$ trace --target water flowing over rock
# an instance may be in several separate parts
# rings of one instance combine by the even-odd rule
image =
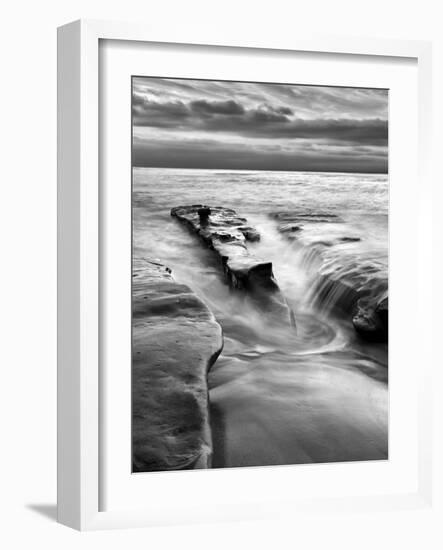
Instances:
[[[361,252],[360,245],[361,237],[344,234],[343,230],[346,226],[338,215],[328,211],[317,212],[309,210],[295,209],[290,211],[281,211],[270,214],[270,217],[276,221],[278,231],[290,241],[295,241],[310,250],[318,264],[312,288],[312,295],[316,303],[326,310],[334,309],[351,318],[356,332],[366,340],[374,342],[388,342],[388,303],[387,292],[388,288],[387,269],[375,258],[367,259]]]
[[[258,259],[248,250],[247,241],[253,242],[260,240],[260,235],[254,228],[248,225],[246,219],[238,216],[235,210],[218,206],[214,207],[203,205],[178,206],[171,209],[171,216],[175,217],[201,238],[205,244],[217,254],[221,260],[223,269],[229,285],[233,288],[244,291],[251,296],[256,304],[275,322],[295,326],[294,316],[279,288],[273,274],[272,263]]]
[[[208,370],[217,358],[223,346],[222,330],[205,303],[191,291],[189,287],[174,281],[170,269],[155,261],[137,258],[133,263],[132,283],[133,347],[132,392],[133,421],[132,434],[133,456],[133,471],[138,472],[185,469],[206,468],[211,466],[212,446],[209,419],[207,376]]]

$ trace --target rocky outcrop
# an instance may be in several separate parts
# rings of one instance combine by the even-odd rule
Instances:
[[[218,356],[223,344],[221,328],[204,302],[193,293],[188,286],[179,283],[174,280],[169,269],[161,264],[150,260],[140,259],[133,261],[132,288],[132,419],[133,471],[138,472],[201,468],[210,467],[212,451],[208,406],[207,372]]]
[[[291,241],[296,240],[309,247],[315,254],[320,266],[313,287],[312,293],[316,301],[325,309],[333,308],[340,313],[350,317],[357,333],[363,338],[372,342],[388,342],[388,321],[387,274],[377,262],[366,261],[352,245],[360,241],[359,237],[343,234],[343,219],[331,212],[317,212],[305,209],[295,209],[290,211],[281,211],[270,214],[277,224],[278,231]],[[317,224],[335,224],[326,226],[319,231]],[[348,245],[346,254],[343,247],[337,248],[338,245]],[[307,237],[308,229],[314,229]]]
[[[300,239],[304,234],[303,230],[307,227],[317,224],[338,224],[343,223],[343,219],[331,212],[316,212],[308,210],[296,210],[292,211],[283,211],[271,213],[270,217],[274,219],[277,223],[277,228],[280,233],[290,240]],[[341,244],[357,242],[361,240],[359,237],[339,234],[331,236],[331,232],[326,232],[328,238],[317,239],[309,244],[320,246],[329,247]]]
[[[356,305],[356,310],[352,320],[355,330],[366,340],[373,342],[388,342],[388,297],[386,297],[377,304],[374,305],[363,300],[359,300]]]
[[[238,216],[234,210],[221,207],[211,207],[204,205],[192,205],[172,208],[171,215],[177,219],[200,237],[206,245],[216,253],[219,257],[229,285],[233,288],[244,291],[252,298],[259,307],[265,310],[271,320],[295,326],[294,316],[279,288],[273,274],[272,263],[258,259],[248,250],[247,241],[260,241],[260,235],[254,228],[248,225],[246,219]]]
[[[330,305],[343,314],[350,317],[357,333],[367,341],[376,342],[388,342],[388,314],[387,279],[374,273],[373,279],[370,275],[365,276],[364,268],[357,265],[354,269],[357,274],[350,272],[340,277],[340,273],[329,272],[326,270],[318,276],[313,291],[318,302],[326,306]],[[386,296],[382,300],[380,296]]]
[[[302,231],[306,224],[319,223],[338,223],[344,221],[335,214],[327,212],[316,212],[304,209],[305,210],[300,210],[282,211],[271,213],[270,217],[276,221],[278,231],[283,234],[289,239],[293,239],[297,238],[297,234]]]

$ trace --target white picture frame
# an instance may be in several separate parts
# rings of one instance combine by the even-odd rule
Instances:
[[[102,369],[99,350],[100,330],[100,236],[99,213],[101,208],[99,178],[100,141],[99,136],[99,44],[101,40],[176,44],[238,48],[266,49],[283,52],[293,51],[358,56],[383,56],[396,59],[409,58],[416,60],[418,73],[418,181],[417,188],[422,214],[432,202],[432,183],[429,170],[429,157],[431,133],[431,46],[428,42],[379,40],[360,38],[338,38],[298,34],[293,37],[284,36],[265,38],[254,36],[252,31],[243,37],[227,36],[221,30],[219,36],[206,36],[203,28],[198,36],[188,36],[185,28],[167,35],[145,25],[97,21],[76,21],[60,28],[58,34],[58,291],[58,517],[60,523],[82,530],[144,526],[200,521],[285,516],[300,510],[300,504],[287,499],[252,502],[248,509],[212,510],[204,502],[199,510],[166,510],[147,506],[142,508],[126,506],[108,511],[100,510],[101,433],[100,380]],[[365,511],[430,506],[432,500],[431,383],[432,355],[430,350],[427,360],[421,365],[417,387],[418,411],[418,461],[417,482],[412,490],[376,495],[339,496],[325,499],[314,495],[303,503],[303,509],[311,512],[326,511],[331,507],[345,511],[358,508]],[[423,236],[431,236],[431,221],[424,216],[419,219]],[[422,254],[423,265],[427,263],[431,250],[424,247]],[[428,293],[423,299],[423,315],[430,299]],[[203,482],[195,478],[196,485]]]

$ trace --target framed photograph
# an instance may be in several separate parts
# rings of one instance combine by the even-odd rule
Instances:
[[[432,250],[419,246],[432,235],[427,213],[432,196],[428,164],[430,136],[430,47],[428,43],[303,36],[265,39],[253,37],[163,35],[145,26],[82,20],[59,28],[58,61],[59,302],[58,415],[58,521],[79,530],[287,516],[307,511],[373,510],[431,506],[431,336],[422,322],[429,304],[427,264]]]

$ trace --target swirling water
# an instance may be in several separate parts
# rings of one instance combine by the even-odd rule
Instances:
[[[209,373],[211,415],[214,449],[213,467],[225,467],[384,459],[388,457],[388,401],[387,346],[383,344],[364,344],[357,336],[347,316],[337,306],[342,298],[340,288],[322,300],[318,300],[324,276],[348,283],[359,290],[364,289],[377,299],[386,295],[388,264],[388,182],[387,175],[133,168],[133,252],[135,256],[156,258],[171,268],[176,280],[187,284],[209,305],[223,328],[225,344],[221,355]],[[198,203],[233,208],[261,233],[261,242],[249,244],[254,255],[272,262],[276,279],[297,319],[297,331],[273,326],[241,293],[230,291],[223,278],[217,258],[194,236],[169,215],[171,206]],[[290,240],[278,231],[278,222],[269,215],[277,211],[295,211],[337,215],[335,223],[306,223],[295,239]]]

